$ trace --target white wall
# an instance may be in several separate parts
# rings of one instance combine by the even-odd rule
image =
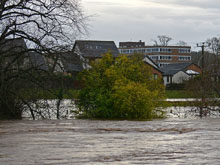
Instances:
[[[184,72],[182,71],[180,71],[178,72],[172,76],[172,79],[171,76],[163,76],[163,80],[164,84],[165,85],[173,83],[179,84],[183,82],[185,80],[189,80],[190,76]]]
[[[165,86],[166,85],[168,84],[167,80],[167,76],[163,76],[163,80]]]
[[[177,72],[174,76],[173,74],[172,80],[172,83],[177,83],[177,84],[181,83],[185,80],[189,80],[190,76],[184,72],[182,71]]]

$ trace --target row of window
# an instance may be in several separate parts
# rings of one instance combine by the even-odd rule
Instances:
[[[180,56],[179,55],[178,60],[183,61],[190,61],[191,60],[191,56]]]
[[[126,54],[139,53],[145,53],[145,49],[122,49],[124,50],[119,50],[121,54]]]
[[[180,48],[179,51],[179,53],[190,53],[191,52],[190,49],[184,48]]]
[[[163,67],[169,65],[171,63],[158,63],[159,68],[160,67]]]
[[[172,60],[172,57],[170,56],[160,56],[160,60]]]
[[[172,60],[172,56],[165,55],[161,56],[157,55],[151,55],[153,56],[148,56],[153,60]]]
[[[155,56],[148,56],[153,60],[159,60],[159,56],[153,55]]]
[[[168,48],[160,48],[160,52],[162,52],[171,53],[172,51],[172,49]]]
[[[159,52],[168,53],[172,53],[172,49],[170,48],[140,48],[136,49],[119,49],[119,50],[121,54],[125,54],[140,53],[152,53]],[[180,48],[179,51],[179,53],[190,53],[190,49],[184,48]]]
[[[86,45],[85,47],[88,49],[94,49],[92,50],[97,49],[102,49],[102,46],[95,45],[91,46],[93,45]]]
[[[172,60],[172,56],[166,55],[151,55],[153,56],[148,56],[153,60]],[[178,60],[183,61],[191,61],[191,56],[180,56],[179,55]]]
[[[143,45],[139,44],[141,45],[137,45],[125,46],[120,46],[120,48],[125,48],[130,47],[134,48],[132,47],[143,47],[145,45]]]

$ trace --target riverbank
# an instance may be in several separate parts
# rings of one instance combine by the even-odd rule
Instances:
[[[169,106],[163,110],[166,114],[167,119],[168,118],[199,118],[200,107],[199,106],[199,102],[194,102],[196,101],[194,99],[190,99],[190,101],[184,99],[180,99],[176,100],[178,102],[175,102],[175,99],[168,99],[167,101]],[[38,107],[38,113],[34,112],[36,119],[58,119],[57,118],[57,100],[53,99],[55,100],[47,100],[45,103],[45,100],[39,100],[38,105],[41,105],[41,107]],[[75,117],[75,113],[74,115],[73,111],[77,111],[77,107],[75,104],[74,100],[66,99],[65,99],[60,102],[59,111],[59,115],[60,119],[74,119]],[[208,107],[211,109],[209,113],[207,113],[207,117],[216,118],[216,117],[220,117],[220,112],[216,106]],[[26,106],[26,109],[23,114],[23,119],[32,120],[32,116],[30,112]],[[42,116],[43,114],[44,118],[42,118],[41,114]]]
[[[31,89],[27,89],[23,91],[22,90],[22,95],[23,95],[25,99],[30,99],[33,97],[39,99],[58,99],[59,91],[60,93],[59,89],[47,90]],[[192,98],[197,98],[198,96],[185,90],[166,90],[166,97],[170,99]],[[80,90],[72,89],[63,89],[62,92],[63,99],[72,99],[77,98],[77,96]],[[31,96],[30,94],[31,92]]]

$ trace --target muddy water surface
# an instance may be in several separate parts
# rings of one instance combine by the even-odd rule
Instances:
[[[68,165],[74,164],[81,165],[112,165],[145,164],[160,164],[170,165],[201,164],[220,165],[220,119],[212,119],[168,119],[142,122],[126,121],[102,121],[80,120],[66,120],[56,121],[52,120],[36,121],[0,121],[0,165],[41,165],[45,164]]]

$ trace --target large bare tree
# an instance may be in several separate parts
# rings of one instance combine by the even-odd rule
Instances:
[[[173,39],[172,38],[165,35],[158,35],[157,37],[157,41],[156,39],[152,40],[153,41],[155,46],[168,46],[169,42]]]
[[[44,72],[48,72],[46,74],[51,75],[59,58],[59,52],[69,50],[75,39],[81,35],[86,33],[86,18],[81,8],[79,0],[1,0],[0,3],[0,116],[5,116],[11,118],[15,118],[21,115],[24,103],[27,103],[27,107],[31,110],[32,116],[34,119],[33,110],[26,99],[24,99],[17,90],[24,86],[34,85],[43,89],[45,86],[44,80],[38,77]],[[44,58],[52,59],[53,63],[50,72],[47,70],[35,65],[26,65],[31,53],[34,53]]]
[[[208,46],[208,51],[213,54],[215,55],[219,55],[220,51],[220,37],[214,37],[207,39],[206,42]]]
[[[188,45],[185,41],[179,40],[181,41],[178,41],[176,45],[179,46],[187,46]]]

